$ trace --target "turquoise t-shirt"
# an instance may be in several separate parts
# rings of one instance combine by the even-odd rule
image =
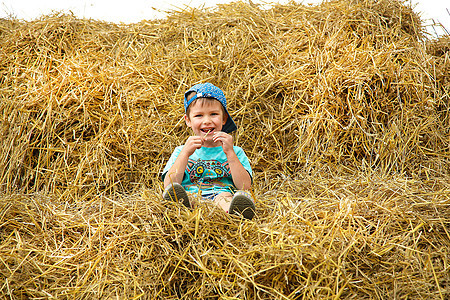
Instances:
[[[200,191],[203,198],[211,198],[221,192],[229,192],[234,193],[236,189],[233,183],[230,170],[227,159],[222,147],[220,146],[211,148],[203,147],[197,150],[190,156],[186,167],[184,176],[181,184],[188,192],[197,193]],[[237,146],[232,146],[239,160],[252,178],[252,170],[248,159],[243,149]],[[162,180],[166,176],[168,171],[182,150],[183,146],[178,146],[173,152],[162,173]]]

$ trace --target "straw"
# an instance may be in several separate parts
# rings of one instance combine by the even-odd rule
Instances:
[[[406,294],[413,298],[445,299],[449,294],[447,281],[450,236],[448,236],[450,195],[448,181],[434,181],[437,191],[425,183],[400,178],[373,176],[370,181],[365,178],[342,177],[326,178],[314,174],[303,179],[272,182],[281,189],[256,194],[258,200],[256,221],[247,221],[225,214],[209,202],[200,201],[196,209],[190,210],[181,205],[162,201],[161,196],[150,190],[143,190],[140,194],[98,198],[85,204],[69,205],[64,200],[39,194],[2,196],[0,200],[2,232],[1,255],[1,273],[5,282],[0,291],[6,296],[73,298],[104,298],[115,294],[122,297],[165,298],[176,297],[201,298],[217,296],[224,298],[254,297],[268,299],[317,298],[391,298]]]
[[[444,299],[450,296],[448,277],[450,256],[449,107],[450,94],[448,36],[433,40],[426,32],[419,15],[404,1],[327,1],[319,5],[288,4],[260,5],[238,2],[206,9],[185,7],[168,13],[166,18],[119,25],[57,13],[31,21],[0,19],[0,234],[0,298],[127,299]],[[175,147],[184,144],[189,135],[183,119],[183,94],[192,84],[208,81],[224,89],[229,110],[238,126],[233,143],[244,148],[253,169],[252,193],[256,201],[256,216],[251,222],[226,214],[210,202],[198,198],[195,210],[162,200],[161,172]]]
[[[213,130],[211,128],[209,131],[208,129],[208,133],[207,131],[203,137],[202,135],[202,141],[204,141],[205,140],[207,135]]]

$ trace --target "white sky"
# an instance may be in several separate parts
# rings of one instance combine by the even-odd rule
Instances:
[[[43,15],[49,14],[53,11],[62,12],[72,12],[77,16],[81,18],[89,18],[118,23],[133,23],[138,22],[144,19],[163,18],[165,17],[164,11],[189,7],[213,6],[218,3],[225,3],[232,2],[232,0],[124,0],[120,1],[106,0],[0,0],[0,18],[5,18],[11,16],[15,17],[19,19],[30,20],[35,19]],[[422,18],[426,24],[441,23],[448,33],[450,30],[450,0],[408,0],[415,7],[415,11],[421,14]],[[264,1],[252,0],[253,3],[269,3],[274,2],[285,3],[289,0],[270,0]],[[296,0],[297,2],[310,3],[318,3],[322,0]],[[438,34],[443,34],[445,29],[434,27]],[[433,34],[433,29],[429,27],[428,31]]]

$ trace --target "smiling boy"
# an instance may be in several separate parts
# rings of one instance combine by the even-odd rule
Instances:
[[[165,190],[163,196],[165,200],[182,201],[184,205],[191,207],[187,192],[192,193],[200,193],[203,198],[211,200],[225,211],[231,214],[239,214],[248,219],[252,219],[255,213],[255,206],[250,194],[242,190],[250,189],[252,181],[252,172],[249,161],[242,148],[233,145],[233,137],[229,134],[237,128],[226,108],[226,98],[221,89],[210,83],[196,84],[186,92],[184,102],[185,114],[184,118],[187,126],[191,128],[194,134],[187,139],[185,145],[177,147],[172,154],[164,169],[162,174]]]

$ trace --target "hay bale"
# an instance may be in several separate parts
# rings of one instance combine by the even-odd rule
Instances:
[[[420,18],[402,1],[328,1],[314,7],[293,3],[265,8],[249,3],[238,2],[209,9],[188,9],[171,12],[166,19],[121,25],[57,14],[29,22],[0,19],[0,219],[0,296],[7,298],[149,298],[153,299],[196,298],[312,299],[343,298],[411,298],[444,299],[450,296],[448,269],[450,236],[449,127],[448,52],[431,51]],[[182,143],[190,133],[185,128],[181,103],[184,90],[198,81],[211,81],[224,89],[239,129],[234,140],[246,150],[255,172],[254,194],[257,200],[257,218],[252,222],[234,219],[205,202],[192,211],[162,201],[159,174],[174,147]]]
[[[181,100],[183,92],[195,82],[210,80],[225,90],[239,127],[237,141],[247,150],[256,171],[292,175],[325,164],[359,170],[373,169],[388,173],[403,173],[413,176],[425,176],[423,166],[430,172],[448,175],[448,134],[446,121],[449,110],[443,112],[438,101],[442,92],[436,88],[431,74],[432,66],[421,41],[424,37],[420,19],[411,9],[396,1],[334,1],[311,7],[295,4],[277,5],[267,10],[241,2],[220,6],[210,11],[186,10],[172,13],[167,19],[120,26],[109,23],[78,19],[70,15],[52,15],[30,22],[3,20],[1,61],[2,83],[2,148],[9,150],[2,153],[1,180],[3,188],[26,187],[28,191],[45,190],[63,192],[70,186],[84,194],[92,188],[101,190],[112,185],[127,190],[140,182],[150,186],[155,183],[162,164],[175,146],[183,142],[188,133],[183,125]]]
[[[0,201],[1,246],[0,253],[1,295],[6,298],[104,299],[113,297],[142,299],[209,298],[245,299],[290,299],[373,298],[446,299],[450,294],[448,275],[450,248],[450,191],[448,182],[435,181],[435,190],[425,183],[399,178],[359,178],[349,177],[321,178],[319,183],[316,176],[309,176],[300,181],[277,181],[278,191],[270,190],[264,195],[258,194],[257,221],[240,221],[224,213],[206,201],[192,211],[172,203],[163,202],[160,195],[151,190],[144,190],[140,194],[110,197],[100,196],[88,202],[71,205],[65,199],[41,194],[1,196]]]

